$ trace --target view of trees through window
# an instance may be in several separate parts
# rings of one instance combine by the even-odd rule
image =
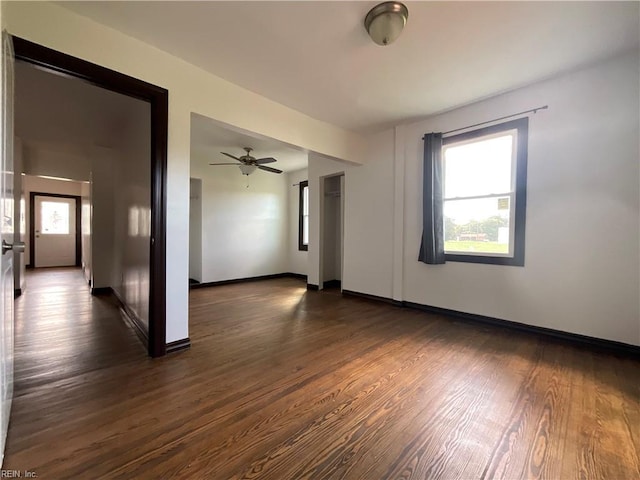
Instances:
[[[500,215],[493,215],[493,216],[480,220],[473,219],[463,224],[457,224],[451,217],[444,217],[445,224],[444,228],[445,236],[445,250],[451,251],[472,252],[508,253],[509,249],[508,235],[509,229],[509,220],[508,216]]]

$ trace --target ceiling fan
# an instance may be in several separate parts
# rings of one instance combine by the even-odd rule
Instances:
[[[263,166],[267,163],[272,163],[278,161],[274,158],[270,157],[255,159],[250,153],[253,149],[249,147],[242,147],[246,152],[246,154],[240,157],[235,156],[225,152],[220,152],[223,154],[241,163],[239,166],[237,163],[212,163],[208,165],[235,165],[239,167],[243,175],[249,175],[257,169],[279,174],[283,171],[271,167]]]

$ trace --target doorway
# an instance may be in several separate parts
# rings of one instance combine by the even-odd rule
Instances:
[[[190,178],[190,198],[189,221],[189,285],[198,284],[202,282],[202,179],[194,178]]]
[[[81,198],[76,196],[35,192],[30,192],[30,239],[32,264],[33,268],[49,267],[80,266],[81,262]]]
[[[148,103],[150,107],[151,154],[149,159],[150,167],[150,194],[149,202],[150,229],[145,248],[149,251],[148,324],[145,332],[148,354],[153,357],[163,356],[166,352],[166,203],[167,151],[168,97],[167,90],[112,70],[53,50],[17,37],[12,37],[16,60],[24,61],[51,72],[76,78],[105,89],[132,97]],[[80,217],[76,211],[76,220]]]
[[[323,195],[322,199],[321,222],[322,229],[321,234],[321,250],[320,275],[322,288],[342,288],[342,283],[344,240],[343,242],[344,226],[344,174],[341,174],[323,178],[321,183]]]

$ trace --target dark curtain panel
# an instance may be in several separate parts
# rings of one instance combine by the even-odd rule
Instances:
[[[444,243],[443,200],[443,168],[441,155],[442,149],[442,133],[432,133],[424,135],[423,199],[423,233],[419,256],[419,261],[429,264],[445,264]]]

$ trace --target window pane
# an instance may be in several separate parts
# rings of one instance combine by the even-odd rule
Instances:
[[[303,235],[302,242],[304,245],[308,245],[309,241],[309,217],[310,216],[306,215],[303,218]]]
[[[41,204],[41,232],[47,234],[69,234],[69,204],[65,202],[51,202],[43,201]]]
[[[308,186],[303,187],[303,215],[309,215],[309,201]]]
[[[455,200],[445,201],[444,205],[445,229],[445,253],[509,254],[510,238],[511,234],[510,223],[511,201],[510,197],[495,197],[490,198],[463,200]]]
[[[515,138],[515,132],[511,132],[504,135],[468,143],[448,145],[443,148],[445,173],[445,198],[464,197],[512,192],[512,162],[513,142]]]
[[[298,240],[299,250],[304,251],[308,250],[309,236],[309,192],[308,181],[300,181],[299,200],[299,221]]]

